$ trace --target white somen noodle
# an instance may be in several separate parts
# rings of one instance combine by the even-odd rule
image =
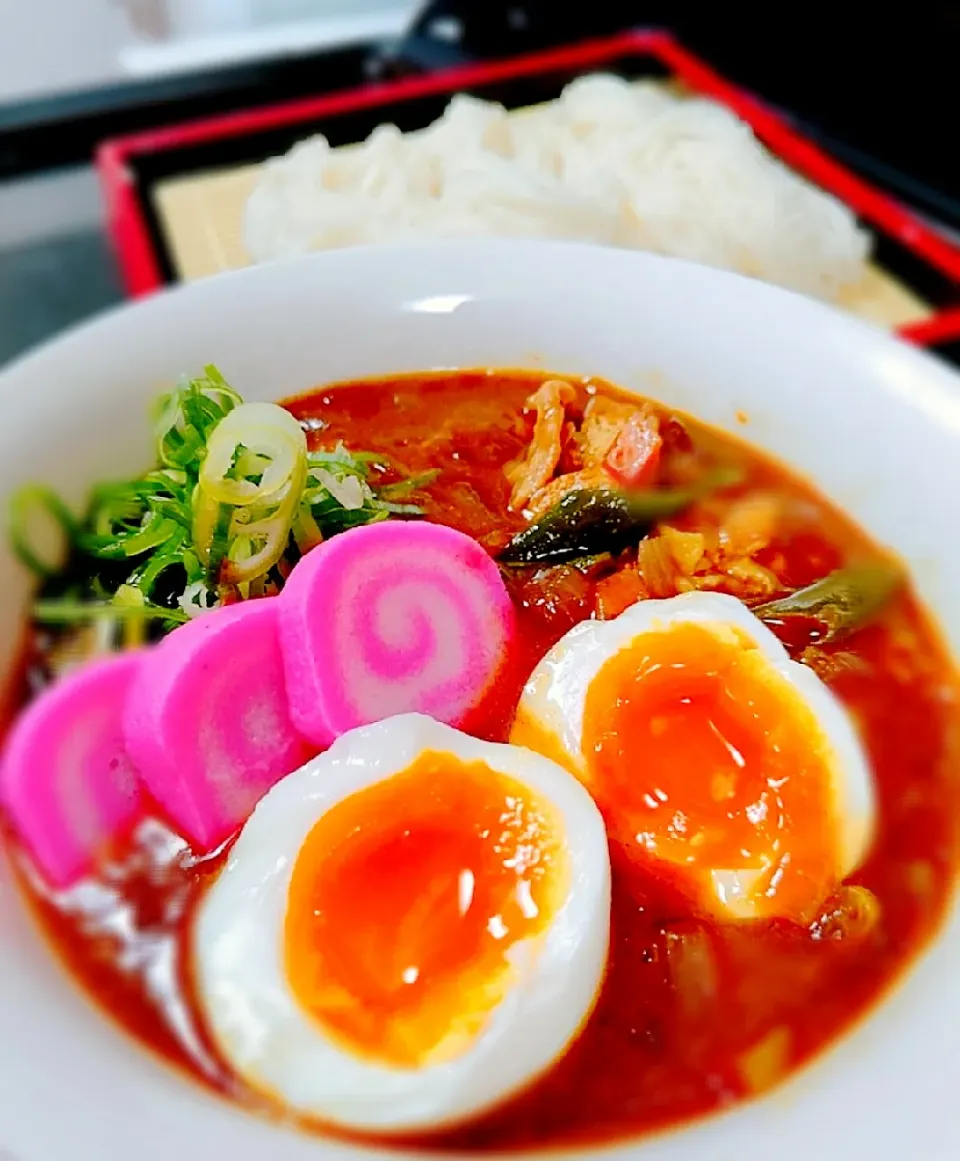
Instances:
[[[245,243],[253,260],[264,261],[314,250],[385,241],[482,235],[571,239],[649,250],[735,270],[829,300],[863,280],[870,240],[845,205],[808,183],[772,156],[756,139],[750,127],[721,105],[708,100],[675,96],[653,83],[631,84],[612,76],[595,75],[572,82],[557,101],[517,113],[471,97],[456,96],[438,121],[419,133],[403,134],[392,125],[380,126],[362,145],[333,149],[322,135],[298,144],[289,154],[267,163],[246,207]]]

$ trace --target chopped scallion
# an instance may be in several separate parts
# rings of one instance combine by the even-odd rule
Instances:
[[[300,556],[333,535],[357,526],[391,518],[423,515],[414,495],[435,481],[437,472],[426,472],[377,487],[370,481],[387,472],[396,477],[398,466],[380,452],[350,451],[341,443],[330,449],[308,450],[303,427],[284,409],[271,403],[245,404],[216,368],[209,365],[201,376],[184,381],[157,402],[154,429],[157,466],[137,479],[99,483],[92,491],[85,515],[78,520],[52,490],[38,486],[20,490],[11,510],[11,542],[19,558],[45,583],[33,615],[42,624],[66,626],[113,620],[126,646],[142,643],[148,622],[164,632],[229,599],[276,594]],[[34,538],[41,521],[53,526],[55,544],[44,552]]]

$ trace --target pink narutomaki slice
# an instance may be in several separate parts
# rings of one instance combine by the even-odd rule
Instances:
[[[17,720],[8,741],[0,774],[0,795],[16,831],[45,877],[57,888],[69,888],[90,871],[104,847],[134,821],[141,808],[141,790],[136,771],[125,747],[122,723],[125,699],[138,671],[143,655],[133,653],[85,665],[43,692]]]
[[[320,747],[352,728],[406,712],[422,712],[445,724],[460,725],[491,686],[503,661],[513,626],[513,608],[497,565],[475,541],[454,529],[424,522],[387,522],[361,527],[336,537],[310,552],[295,566],[278,601],[280,632],[292,718],[298,729]]]
[[[263,598],[215,610],[175,630],[161,645],[146,655],[129,697],[124,722],[126,744],[148,789],[197,851],[212,850],[243,824],[262,795],[280,779],[304,763],[313,753],[291,723],[278,638],[276,598]]]

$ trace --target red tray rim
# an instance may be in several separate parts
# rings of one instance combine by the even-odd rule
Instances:
[[[605,38],[493,62],[487,62],[325,94],[188,122],[103,141],[94,159],[106,203],[109,229],[127,292],[135,298],[155,291],[165,285],[133,174],[135,157],[351,112],[391,105],[419,97],[452,93],[478,85],[514,80],[556,70],[595,68],[616,57],[633,55],[653,57],[693,89],[722,103],[747,122],[779,158],[851,207],[861,217],[960,286],[960,246],[954,245],[909,210],[847,169],[789,125],[785,118],[748,91],[727,80],[665,31],[640,29]],[[960,305],[941,310],[925,320],[898,329],[898,335],[916,344],[925,345],[960,339]]]

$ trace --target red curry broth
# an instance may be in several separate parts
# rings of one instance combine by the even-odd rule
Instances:
[[[816,646],[817,624],[790,622],[777,629],[792,652],[814,663],[863,728],[880,798],[878,837],[868,861],[809,930],[778,921],[726,926],[696,916],[649,870],[641,871],[613,846],[613,905],[609,970],[596,1010],[568,1055],[526,1093],[466,1128],[417,1142],[420,1146],[490,1149],[621,1139],[697,1116],[767,1087],[823,1048],[874,1002],[935,931],[949,901],[958,852],[956,757],[960,751],[955,679],[945,654],[917,602],[905,593],[875,623],[837,646]],[[47,935],[78,980],[121,1025],[194,1077],[248,1105],[264,1108],[264,1099],[246,1089],[206,1038],[190,980],[186,934],[190,915],[223,856],[196,861],[182,843],[158,824],[118,854],[116,865],[69,910],[46,894],[27,869],[23,882]],[[289,409],[308,424],[313,444],[383,452],[407,472],[441,471],[427,491],[426,517],[458,527],[497,552],[524,522],[509,510],[504,466],[522,452],[530,435],[523,404],[543,375],[477,372],[436,374],[338,386],[295,400]],[[666,480],[721,457],[744,468],[744,482],[726,500],[772,490],[789,501],[793,517],[756,556],[785,591],[810,583],[845,562],[877,551],[849,521],[783,468],[739,441],[663,411]],[[517,568],[509,581],[518,612],[519,638],[509,676],[470,727],[482,736],[505,741],[523,681],[544,652],[574,624],[593,615],[610,615],[638,596],[635,552],[583,571],[571,566]],[[707,501],[674,522],[687,530],[717,525],[724,507]],[[591,392],[614,390],[597,383],[577,385],[581,406]]]

